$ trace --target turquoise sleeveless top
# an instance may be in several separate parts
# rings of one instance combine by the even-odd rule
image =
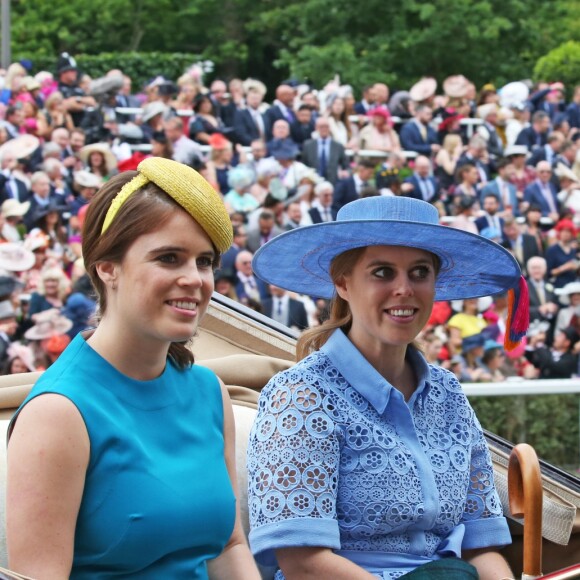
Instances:
[[[65,396],[75,404],[84,419],[90,440],[90,457],[82,500],[76,526],[73,567],[71,573],[72,579],[127,578],[154,579],[207,579],[206,561],[220,554],[232,534],[235,518],[235,499],[224,459],[223,406],[219,382],[212,371],[195,365],[186,370],[179,370],[169,359],[162,376],[150,381],[137,381],[120,373],[89,346],[79,333],[56,362],[42,375],[23,404],[42,394],[55,393]]]

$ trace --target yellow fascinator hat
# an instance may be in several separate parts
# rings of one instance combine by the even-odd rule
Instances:
[[[142,161],[137,167],[138,175],[124,185],[112,201],[105,218],[101,232],[103,235],[110,226],[119,210],[129,197],[139,189],[151,182],[155,184],[180,205],[204,230],[220,253],[224,253],[231,245],[233,241],[233,232],[230,219],[220,196],[208,182],[195,170],[181,163],[168,159],[156,157],[151,157]]]

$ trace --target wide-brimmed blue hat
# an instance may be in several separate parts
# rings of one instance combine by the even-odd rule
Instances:
[[[512,288],[515,292],[514,314],[519,305],[521,292],[526,290],[519,264],[511,253],[496,243],[481,236],[439,224],[439,214],[435,207],[421,200],[403,197],[369,197],[349,203],[338,212],[337,220],[294,229],[275,237],[256,252],[253,262],[253,268],[256,275],[267,282],[285,289],[312,296],[331,298],[336,291],[329,272],[332,260],[343,252],[356,248],[380,245],[413,247],[436,254],[440,261],[440,270],[435,283],[435,301],[482,297],[503,293]],[[518,334],[524,333],[523,326],[527,329],[526,313],[519,314],[517,322]],[[522,307],[526,297],[521,297]]]
[[[295,159],[299,152],[298,147],[291,139],[287,138],[283,139],[274,140],[270,146],[270,153],[273,158],[277,160],[286,160]]]

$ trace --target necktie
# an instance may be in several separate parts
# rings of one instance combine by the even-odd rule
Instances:
[[[511,201],[509,193],[509,189],[505,181],[502,181],[501,183],[502,197],[504,208],[511,207]]]
[[[321,176],[326,178],[327,167],[326,148],[326,140],[322,139],[320,143],[319,167],[319,173]]]
[[[536,289],[538,297],[539,300],[541,305],[545,305],[546,301],[544,286],[542,282],[536,284]]]
[[[552,213],[556,213],[557,211],[551,191],[548,185],[549,184],[543,184],[542,187],[543,194],[546,201],[549,207],[550,212]]]
[[[324,209],[323,207],[323,220],[324,222],[328,222],[332,221],[331,211],[329,207],[325,207]]]
[[[419,123],[419,128],[423,142],[427,142],[427,128],[421,123]]]
[[[291,124],[293,123],[294,119],[292,112],[291,113],[290,109],[286,108],[285,115],[287,121]]]
[[[260,114],[257,110],[253,109],[251,109],[254,122],[259,131],[260,137],[264,137],[264,130],[263,121]]]

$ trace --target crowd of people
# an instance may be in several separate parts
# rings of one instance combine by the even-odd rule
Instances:
[[[234,241],[215,274],[215,290],[299,331],[318,326],[327,316],[328,301],[320,297],[295,294],[262,281],[252,270],[252,257],[263,244],[286,231],[335,219],[342,206],[357,199],[374,196],[408,196],[436,206],[443,225],[483,235],[512,251],[529,283],[531,330],[519,349],[506,353],[502,346],[507,314],[507,296],[437,303],[421,336],[428,360],[450,369],[463,381],[501,381],[510,376],[559,378],[577,375],[580,349],[580,284],[578,280],[577,229],[580,225],[580,89],[559,84],[514,82],[501,88],[488,84],[479,89],[462,75],[447,78],[440,88],[434,79],[423,78],[409,90],[392,91],[383,83],[354,88],[334,80],[319,89],[288,79],[269,97],[265,84],[255,79],[214,80],[206,88],[200,68],[194,66],[178,79],[155,77],[134,93],[130,76],[113,69],[104,78],[92,79],[80,71],[73,57],[63,52],[56,61],[55,73],[34,71],[30,62],[16,62],[0,73],[0,274],[0,363],[6,373],[48,368],[77,332],[89,324],[97,306],[81,255],[81,231],[85,212],[96,191],[115,174],[135,168],[148,155],[172,159],[197,169],[222,195],[233,227]]]

